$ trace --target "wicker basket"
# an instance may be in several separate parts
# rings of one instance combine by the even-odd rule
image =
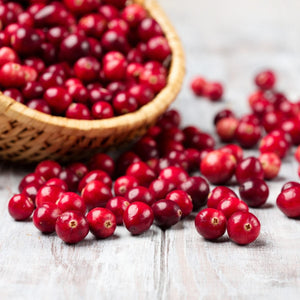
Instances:
[[[172,60],[167,85],[152,101],[135,112],[105,120],[94,120],[90,121],[69,119],[61,117],[51,116],[29,108],[0,93],[0,159],[11,161],[18,161],[23,163],[36,162],[45,159],[50,159],[63,161],[84,159],[97,151],[103,151],[129,141],[145,133],[146,131],[168,107],[176,97],[181,87],[184,75],[184,57],[182,47],[178,37],[173,27],[161,9],[155,1],[151,0],[135,0],[135,2],[142,4],[159,23],[164,31],[172,50]]]

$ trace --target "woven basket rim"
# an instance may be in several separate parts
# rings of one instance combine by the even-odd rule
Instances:
[[[19,122],[29,124],[46,132],[55,130],[60,131],[65,134],[70,134],[74,136],[82,136],[85,132],[89,132],[89,136],[93,135],[96,137],[99,130],[103,133],[107,132],[109,134],[125,130],[122,128],[134,128],[144,123],[148,116],[157,115],[157,117],[171,104],[178,93],[181,87],[185,71],[185,66],[183,49],[181,43],[177,34],[171,23],[163,11],[155,0],[135,0],[134,2],[143,5],[148,11],[151,16],[156,19],[162,28],[168,41],[172,51],[172,60],[170,68],[166,87],[156,95],[152,101],[145,105],[135,112],[107,119],[99,120],[79,120],[56,116],[48,115],[30,108],[0,93],[0,113],[12,118],[17,119]]]

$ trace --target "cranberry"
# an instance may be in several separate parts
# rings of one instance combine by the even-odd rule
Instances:
[[[51,108],[55,113],[60,114],[64,112],[68,107],[71,104],[72,100],[70,96],[64,88],[60,87],[51,87],[53,88],[49,88],[45,91],[44,98]]]
[[[282,112],[278,111],[270,111],[272,112],[268,112],[263,116],[262,123],[262,124],[264,128],[268,133],[275,129],[280,128],[280,126],[284,119],[284,116]]]
[[[233,155],[238,163],[239,162],[243,159],[243,149],[239,146],[235,144],[228,144],[218,149],[221,151],[226,152]]]
[[[264,172],[262,167],[261,164],[257,158],[253,157],[248,157],[239,162],[236,168],[235,176],[239,184],[249,179],[256,178],[263,179],[264,177]]]
[[[21,193],[25,187],[30,184],[36,184],[41,187],[45,182],[45,179],[40,175],[35,173],[31,173],[27,175],[21,180],[21,181],[18,188]]]
[[[252,123],[248,122],[240,121],[236,129],[235,133],[235,137],[240,145],[244,148],[251,148],[255,146],[258,142],[261,137],[261,127]]]
[[[275,178],[278,174],[281,166],[281,161],[277,154],[270,152],[265,152],[267,153],[262,153],[258,158],[260,162],[264,172],[264,178],[268,180]]]
[[[171,127],[177,127],[180,125],[181,121],[181,117],[178,111],[174,109],[170,109],[164,113],[157,123],[158,127],[159,125],[163,130],[171,129],[164,126],[163,127],[162,121],[166,121]],[[148,69],[152,70],[153,69],[160,69],[162,68],[160,64],[156,62],[159,66],[154,67],[154,66],[152,68],[148,67]],[[148,65],[151,63],[153,63],[154,64],[155,62],[150,62],[149,62],[145,64],[145,69],[147,69],[147,65]],[[159,72],[166,74],[165,71],[161,70]]]
[[[67,109],[65,113],[65,116],[68,118],[74,119],[89,120],[91,119],[90,111],[88,107],[84,104],[80,103],[71,103]]]
[[[189,194],[192,200],[193,204],[193,208],[195,211],[199,209],[202,206],[206,204],[209,192],[209,186],[205,179],[199,176],[192,176],[194,177],[189,177],[186,181],[181,183],[177,188],[184,191],[188,194]]]
[[[24,103],[24,98],[22,94],[18,89],[11,88],[6,90],[3,92],[3,96],[4,95],[13,99],[17,102]]]
[[[238,197],[234,191],[229,188],[225,186],[217,186],[219,187],[215,187],[208,196],[207,205],[210,208],[217,208],[219,203],[224,199],[226,199],[230,197],[238,198]]]
[[[240,123],[243,122],[252,124],[256,125],[260,125],[260,120],[256,115],[252,114],[247,114],[243,115],[240,119]]]
[[[14,10],[9,8],[7,5],[1,4],[0,7],[0,15],[2,26],[4,27],[8,25],[17,21],[17,14]]]
[[[87,36],[90,36],[96,38],[100,38],[104,32],[106,28],[107,23],[105,17],[100,14],[97,14],[94,13],[83,16],[79,21],[78,24],[80,29],[84,29],[83,30]]]
[[[116,172],[118,176],[124,175],[127,169],[131,164],[141,161],[141,160],[138,155],[133,152],[129,151],[128,152],[124,152],[118,159],[116,163],[117,168]]]
[[[204,88],[206,84],[206,80],[202,77],[200,76],[198,76],[192,79],[190,86],[192,90],[196,96],[203,96],[204,94]]]
[[[138,82],[139,77],[141,72],[142,72],[143,68],[144,68],[142,64],[138,63],[131,63],[127,65],[126,72],[126,77],[127,81],[131,83],[135,83]]]
[[[77,243],[84,239],[88,233],[89,231],[89,227],[88,223],[85,218],[81,213],[74,211],[69,211],[61,214],[57,219],[55,227],[55,230],[57,234],[64,242],[72,244]]]
[[[19,63],[19,59],[17,54],[16,51],[9,47],[1,47],[0,50],[0,66],[1,66],[8,62]]]
[[[91,159],[90,158],[89,166],[90,170],[100,170],[104,171],[110,176],[112,176],[114,172],[115,168],[115,164],[113,159],[108,155],[104,153],[100,153],[93,155]]]
[[[266,70],[259,73],[255,76],[255,84],[260,88],[264,90],[268,90],[273,88],[275,84],[276,80],[275,74],[270,70]]]
[[[122,176],[118,178],[117,178],[114,184],[114,192],[116,196],[125,196],[127,192],[133,188],[138,186],[138,181],[135,177],[131,176]]]
[[[45,100],[41,99],[34,99],[27,102],[27,106],[32,109],[34,109],[41,112],[48,114],[51,114],[51,110],[49,106]]]
[[[239,199],[240,198],[232,197],[228,197],[230,198],[226,198],[220,201],[217,207],[218,210],[222,211],[226,218],[228,220],[230,216],[234,213],[238,211],[247,212],[249,211],[248,205],[244,202]]]
[[[89,170],[85,164],[83,163],[77,162],[75,162],[68,165],[68,169],[72,171],[72,172],[76,174],[79,179],[83,178],[89,171]]]
[[[157,36],[150,38],[147,42],[147,47],[146,54],[149,59],[157,61],[162,62],[169,56],[171,55],[171,49],[166,38],[162,36]]]
[[[37,184],[35,183],[31,183],[33,184],[30,184],[26,186],[25,187],[22,192],[22,194],[23,194],[31,199],[35,205],[35,202],[36,196],[40,188],[41,187]]]
[[[61,195],[62,195],[63,191],[59,186],[44,186],[40,188],[36,196],[35,203],[37,207],[40,206],[45,203],[56,203],[56,202]]]
[[[204,85],[204,90],[203,92],[205,96],[209,98],[209,99],[213,101],[217,101],[221,100],[224,90],[223,92],[223,87],[221,83],[217,82],[209,82]]]
[[[191,133],[186,134],[185,132],[186,139],[185,140],[185,146],[190,148],[194,148],[200,151],[206,149],[213,149],[215,145],[215,142],[212,136],[206,133],[202,132],[194,132],[194,134],[189,134]]]
[[[110,177],[105,171],[99,170],[93,170],[89,172],[80,180],[78,187],[78,191],[81,192],[86,185],[90,182],[94,180],[96,180],[100,181],[104,184],[110,188],[112,187],[112,181]]]
[[[37,229],[44,233],[51,233],[55,231],[55,224],[57,219],[61,213],[61,212],[55,203],[44,203],[44,204],[36,208],[33,215],[33,223]]]
[[[105,78],[111,81],[116,81],[121,80],[125,78],[127,65],[126,60],[123,54],[119,52],[115,51],[111,51],[106,54],[103,59],[103,70]]]
[[[296,116],[298,112],[298,108],[296,103],[293,103],[287,100],[285,100],[281,102],[280,103],[278,106],[278,110],[283,113],[284,117],[287,118],[292,118]]]
[[[55,177],[59,177],[58,176],[62,170],[62,168],[60,164],[54,161],[50,160],[44,160],[37,165],[35,169],[35,173],[40,175],[41,176],[46,180],[48,180]]]
[[[128,41],[125,35],[116,30],[107,30],[102,36],[101,40],[101,44],[103,47],[105,51],[117,51],[121,52],[125,54],[129,51],[130,47],[128,43]]]
[[[299,162],[300,164],[300,147],[299,145],[296,149],[295,154],[294,152],[294,156],[298,163]]]
[[[206,239],[211,240],[216,239],[220,237],[225,233],[226,229],[226,218],[222,211],[217,210],[213,208],[208,208],[204,209],[198,213],[195,219],[195,226],[198,233]]]
[[[123,215],[123,221],[126,228],[134,235],[138,235],[143,233],[148,230],[151,226],[153,222],[154,218],[154,215],[152,210],[148,204],[141,202],[134,202],[127,207]]]
[[[177,186],[188,179],[189,176],[188,175],[186,171],[179,167],[171,166],[162,170],[159,175],[159,179],[162,179],[167,181],[172,184],[176,187]]]
[[[172,184],[168,181],[164,179],[157,179],[153,181],[152,181],[151,185],[150,183],[149,190],[150,192],[153,196],[155,200],[157,200],[164,199],[167,194],[174,188],[175,188],[173,184]]]
[[[214,184],[221,184],[229,181],[234,173],[236,166],[236,161],[233,155],[219,150],[215,150],[210,152],[205,156],[201,162],[200,166],[200,170],[203,175],[208,179],[208,181]]]
[[[286,156],[289,149],[289,142],[285,139],[283,135],[278,135],[272,134],[275,132],[273,131],[271,132],[265,136],[264,136],[260,142],[259,149],[261,153],[270,152],[272,152],[276,154],[281,158],[285,157]]]
[[[299,145],[300,143],[300,120],[297,118],[293,118],[288,120],[283,121],[280,125],[280,129],[284,132],[289,134],[294,145]]]
[[[19,64],[11,62],[8,62],[3,65],[0,69],[0,85],[6,88],[11,88],[9,87],[16,88],[21,88],[26,84],[24,68]]]
[[[157,93],[161,91],[167,84],[167,80],[166,75],[160,72],[160,71],[143,68],[145,69],[141,72],[139,80],[139,83],[145,85],[149,87],[153,90],[154,93]]]
[[[23,60],[23,62],[24,64],[33,68],[40,74],[41,73],[45,70],[45,64],[43,60],[39,58],[35,57],[31,57]]]
[[[144,136],[134,145],[134,149],[135,153],[145,161],[150,159],[153,158],[159,158],[159,154],[157,142],[152,138],[150,137]]]
[[[148,18],[144,18],[140,23],[138,27],[138,35],[141,40],[145,42],[149,40],[150,38],[163,35],[163,32],[160,25],[157,22],[157,21],[150,17],[146,17]]]
[[[92,116],[96,119],[103,119],[112,118],[114,115],[114,113],[112,105],[106,102],[102,101],[97,101],[99,102],[94,103],[92,107]]]
[[[110,188],[102,182],[97,180],[94,180],[86,184],[81,193],[82,197],[83,198],[88,209],[89,210],[90,210],[96,207],[105,207],[106,204],[111,197],[112,199],[112,194]]]
[[[281,191],[276,200],[276,203],[279,209],[287,216],[291,218],[296,218],[300,217],[300,187],[297,185],[292,185],[292,186]]]
[[[121,14],[122,18],[132,27],[136,27],[141,21],[147,17],[147,11],[141,5],[137,4],[130,4],[124,8]]]
[[[40,49],[41,43],[42,42],[41,37],[37,31],[37,30],[27,26],[23,25],[18,28],[11,38],[11,42],[13,49],[19,53],[20,55],[24,55],[26,56],[34,54],[36,54],[39,49]]]
[[[184,147],[181,142],[177,142],[174,140],[169,138],[161,141],[159,141],[159,147],[160,153],[164,156],[168,156],[170,152],[175,151],[183,153],[184,151]]]
[[[265,204],[268,198],[269,194],[269,189],[267,185],[262,179],[257,178],[253,178],[245,181],[240,185],[239,190],[240,195],[243,200],[251,207],[260,207],[264,204]]]
[[[114,232],[116,228],[116,218],[114,214],[109,210],[105,208],[97,208],[99,207],[92,209],[87,215],[87,219],[91,233],[97,238],[99,238],[103,239],[113,235]]]
[[[77,188],[79,183],[79,179],[77,175],[74,172],[67,168],[68,169],[63,170],[59,175],[59,178],[64,181],[65,181],[68,187],[68,190],[73,192],[77,191]]]
[[[103,2],[111,4],[109,5],[101,5],[98,10],[107,20],[111,20],[117,17],[118,17],[119,13],[118,9],[124,8],[126,0],[106,0]]]
[[[62,86],[64,82],[64,78],[60,73],[56,72],[45,72],[40,76],[39,81],[39,82],[44,90],[51,88],[52,89],[57,89],[55,88],[60,87]],[[68,101],[68,104],[70,104],[70,101]],[[67,90],[63,90],[66,92],[67,92]],[[55,91],[57,90],[53,90]]]
[[[56,202],[57,205],[59,209],[60,209],[62,213],[68,211],[77,211],[84,215],[86,211],[86,206],[84,200],[80,196],[75,193],[71,192],[66,192],[61,194]]]
[[[231,111],[233,110],[228,109],[224,109],[220,111],[215,115],[213,123],[214,123],[215,126],[221,119],[226,118],[236,118],[235,114]]]
[[[44,89],[40,83],[36,82],[28,82],[24,87],[22,90],[22,95],[23,93],[24,98],[29,99],[37,99],[42,97],[44,92]]]
[[[236,129],[238,128],[239,122],[237,119],[230,117],[226,118],[222,118],[221,121],[220,119],[216,125],[216,131],[222,142],[232,142],[236,137]]]
[[[154,195],[152,195],[152,194],[148,188],[141,186],[135,186],[137,187],[132,187],[132,188],[128,190],[124,196],[130,203],[137,202],[143,202],[151,206],[155,201]]]
[[[286,182],[282,187],[281,192],[292,187],[300,187],[300,183],[292,181],[288,181],[290,182]]]
[[[127,22],[120,18],[114,18],[108,22],[107,27],[110,31],[111,30],[117,31],[124,35],[127,35],[129,32],[129,26]]]
[[[18,221],[22,221],[28,219],[31,215],[34,210],[35,207],[33,201],[28,197],[24,194],[23,193],[21,194],[17,194],[12,197],[9,201],[8,205],[8,209],[9,213],[14,219]]]
[[[67,0],[63,0],[64,5],[66,6],[69,11],[76,15],[81,15],[89,13],[97,9],[100,4],[100,0],[89,0],[81,1]]]
[[[182,217],[186,217],[187,216],[192,212],[193,208],[193,203],[190,195],[188,195],[185,191],[179,190],[175,190],[173,191],[172,191],[167,194],[165,199],[173,201],[178,204],[182,212]]]
[[[68,62],[73,63],[81,57],[83,57],[89,55],[90,47],[89,43],[87,39],[87,38],[81,36],[77,34],[70,34],[61,42],[60,47],[60,56],[61,60],[64,60]]]
[[[150,183],[154,180],[156,176],[155,174],[147,164],[143,162],[137,162],[132,164],[127,168],[126,175],[132,176],[136,178],[140,186],[149,186]]]
[[[118,225],[122,225],[123,223],[123,216],[124,212],[126,209],[130,204],[124,197],[118,196],[113,198],[112,198],[107,202],[106,207],[108,209],[115,215],[116,219],[116,224]]]
[[[260,231],[260,223],[256,216],[251,213],[247,212],[235,212],[229,219],[227,223],[227,231],[230,239],[236,243],[241,245],[245,245],[251,243],[256,240],[259,235]]]
[[[162,199],[154,203],[151,207],[153,211],[154,215],[154,221],[157,225],[163,229],[167,229],[179,222],[181,218],[182,214],[182,212],[178,204],[177,205],[174,201]]]
[[[45,182],[47,183],[43,184],[46,186],[55,186],[59,187],[62,191],[66,192],[68,191],[68,187],[66,183],[66,182],[61,179],[57,178],[52,178]]]
[[[267,113],[274,111],[274,107],[272,103],[271,103],[266,99],[262,98],[257,100],[252,103],[251,108],[254,114],[260,119]]]
[[[187,169],[189,172],[196,171],[199,167],[201,159],[200,155],[200,151],[196,150],[198,149],[190,148],[188,148],[184,150],[186,158],[187,164]]]
[[[97,59],[93,57],[89,56],[87,57],[82,57],[76,61],[75,65],[74,66],[74,70],[76,77],[77,77],[84,82],[92,82],[98,79],[98,75],[100,71],[101,66]]]

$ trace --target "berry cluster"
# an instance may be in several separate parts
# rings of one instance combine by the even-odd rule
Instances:
[[[191,84],[191,88],[194,93],[197,97],[205,97],[212,101],[218,101],[222,99],[223,93],[224,92],[222,84],[218,82],[212,82],[208,81],[202,77],[198,76],[192,80]]]
[[[101,0],[78,1],[74,0],[52,1],[36,1],[30,0],[19,3],[0,0],[0,86],[4,94],[32,108],[45,113],[76,119],[105,119],[135,111],[152,100],[167,84],[168,69],[171,59],[171,50],[160,26],[140,4],[128,4],[123,0]]]

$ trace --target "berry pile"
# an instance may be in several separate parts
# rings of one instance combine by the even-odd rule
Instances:
[[[135,111],[152,100],[167,84],[168,69],[171,59],[171,49],[160,26],[140,4],[128,4],[123,0],[99,0],[79,1],[73,0],[51,1],[38,1],[28,0],[21,3],[0,0],[0,87],[4,94],[32,108],[44,113],[76,119],[105,119]]]
[[[227,230],[229,238],[237,244],[246,245],[256,240],[260,232],[260,221],[249,211],[249,207],[258,208],[268,202],[269,188],[266,181],[274,178],[278,175],[282,158],[286,155],[291,144],[296,142],[292,138],[292,133],[282,126],[285,122],[298,119],[300,114],[287,115],[269,131],[264,126],[265,117],[272,111],[256,111],[238,119],[231,110],[223,110],[214,117],[214,123],[217,129],[220,122],[229,119],[236,120],[237,125],[228,143],[216,149],[216,144],[213,137],[194,126],[180,127],[182,116],[174,109],[166,112],[148,132],[115,160],[105,153],[95,154],[88,163],[76,162],[64,167],[53,161],[44,161],[38,164],[33,172],[24,177],[19,185],[20,194],[14,195],[9,202],[9,213],[17,220],[26,220],[33,214],[33,223],[42,232],[47,233],[56,232],[61,239],[68,243],[77,243],[85,237],[89,231],[98,238],[107,238],[113,234],[117,225],[124,225],[132,235],[141,234],[149,229],[153,223],[166,230],[194,212],[198,212],[195,219],[195,228],[207,240],[220,238]],[[276,204],[283,213],[292,218],[300,216],[300,182],[287,182],[278,196]],[[275,75],[268,70],[257,75],[255,81],[260,90],[254,94],[265,97],[276,113],[280,112],[271,101],[271,95],[279,95],[272,89],[275,83]],[[244,157],[243,148],[255,147],[260,139],[260,154],[258,158],[253,156]],[[227,186],[234,183],[238,188],[239,196]],[[264,138],[272,136],[272,143],[264,144]],[[290,107],[297,105],[290,102],[281,94],[285,103],[289,103]],[[217,186],[210,191],[208,182]],[[256,132],[253,128],[259,128],[259,139]],[[238,144],[230,143],[237,140]],[[266,135],[262,137],[265,129]],[[243,129],[237,130],[239,126]]]

